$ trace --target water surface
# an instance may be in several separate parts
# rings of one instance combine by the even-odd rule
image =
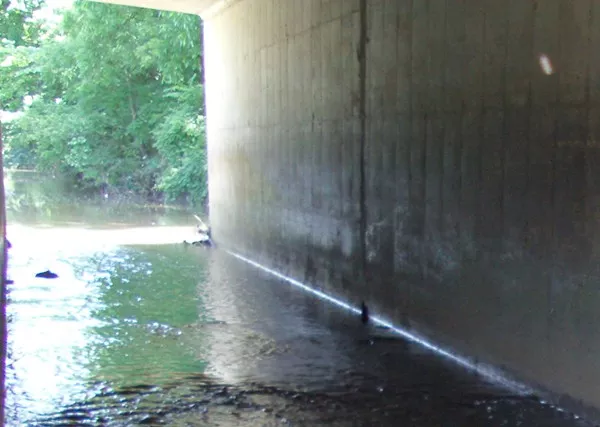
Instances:
[[[238,260],[222,250],[182,245],[182,240],[191,238],[195,221],[190,212],[155,207],[79,201],[61,197],[52,180],[14,178],[10,183],[8,236],[12,243],[8,274],[15,282],[9,289],[10,340],[8,414],[11,426],[74,425],[92,426],[149,425],[202,426],[398,426],[580,426],[586,423],[531,396],[519,395],[495,385],[419,346],[401,339],[382,329],[363,326],[357,317]],[[34,278],[36,272],[50,269],[60,275],[54,280]]]

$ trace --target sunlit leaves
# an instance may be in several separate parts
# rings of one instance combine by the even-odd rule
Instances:
[[[17,47],[9,45],[0,47],[0,100],[1,108],[8,111],[16,111],[22,108],[25,101],[39,94],[40,90],[40,84],[39,71],[36,60],[39,52],[36,48],[32,47],[21,46]]]
[[[42,26],[40,22],[33,19],[34,12],[39,9],[45,3],[44,0],[0,0],[0,38],[3,44],[8,41],[17,46],[29,46],[38,45],[42,31]]]

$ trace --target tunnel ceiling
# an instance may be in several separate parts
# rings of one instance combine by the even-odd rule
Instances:
[[[196,14],[205,18],[216,12],[216,11],[238,0],[93,0],[100,2],[142,7],[188,13]]]

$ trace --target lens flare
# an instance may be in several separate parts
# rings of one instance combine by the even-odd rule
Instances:
[[[547,75],[551,75],[554,72],[552,64],[549,57],[545,54],[541,54],[539,57],[539,62],[543,72]]]

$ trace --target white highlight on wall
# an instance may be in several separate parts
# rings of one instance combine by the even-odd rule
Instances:
[[[539,57],[539,62],[542,70],[546,75],[550,75],[554,72],[552,64],[549,57],[545,54],[541,54]]]

